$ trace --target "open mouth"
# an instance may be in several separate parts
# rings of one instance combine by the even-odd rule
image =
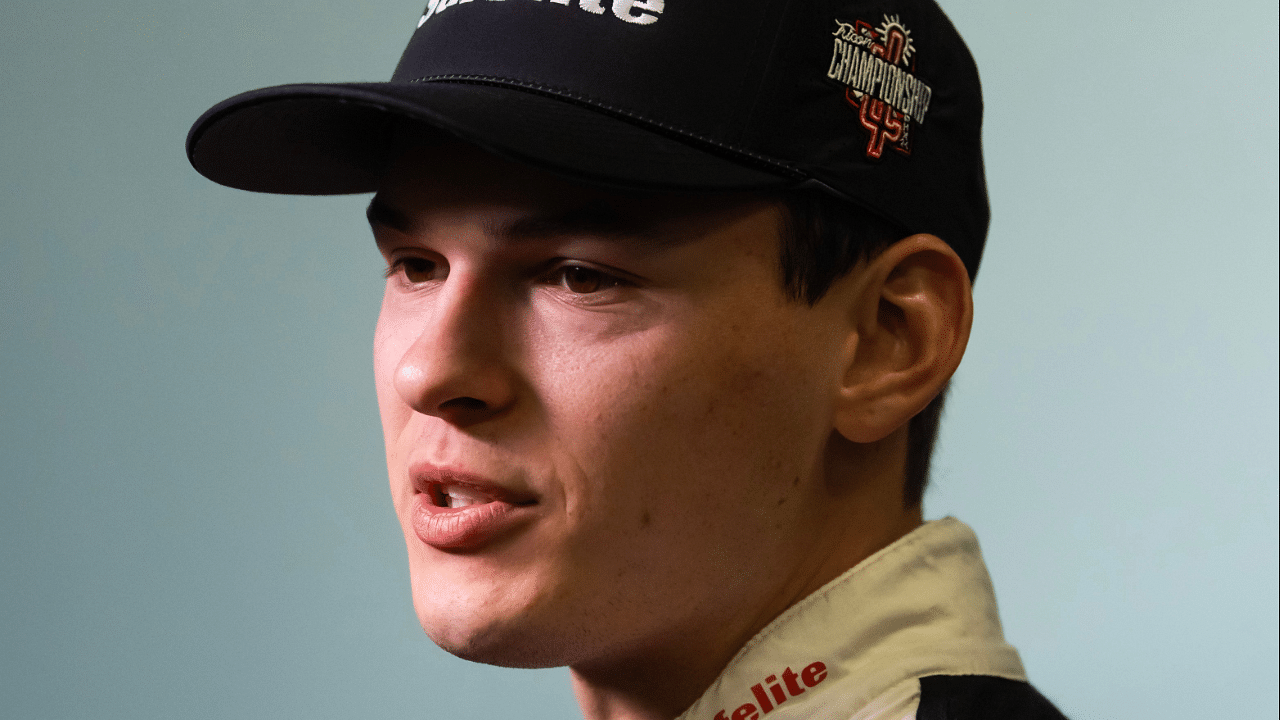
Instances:
[[[461,481],[453,478],[441,478],[427,481],[421,484],[421,491],[427,498],[433,507],[445,509],[458,509],[492,503],[504,503],[519,507],[537,504],[536,498],[531,495],[507,490],[496,485]]]
[[[431,483],[427,492],[433,505],[442,508],[460,508],[493,502],[496,498],[473,487],[454,483]]]
[[[421,542],[441,550],[456,551],[477,551],[500,539],[511,536],[534,521],[538,516],[525,508],[538,504],[536,497],[508,490],[489,483],[474,484],[450,478],[440,478],[421,482],[410,512],[410,527]]]
[[[537,521],[539,514],[534,506],[539,504],[538,494],[520,488],[519,478],[513,478],[502,484],[463,469],[422,463],[411,467],[409,472],[414,495],[409,508],[406,527],[423,543],[440,550],[478,552],[496,542],[511,538]]]

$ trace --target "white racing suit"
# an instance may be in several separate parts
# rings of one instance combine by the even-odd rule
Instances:
[[[927,523],[878,552],[784,612],[741,649],[707,691],[677,720],[1065,720],[1064,716],[1029,685],[1017,651],[1003,637],[992,585],[972,529],[952,517]]]

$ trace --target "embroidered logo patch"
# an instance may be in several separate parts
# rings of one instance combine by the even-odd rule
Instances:
[[[851,24],[836,20],[833,51],[826,77],[844,84],[846,102],[857,112],[860,124],[869,134],[865,157],[879,160],[887,147],[905,155],[910,155],[912,123],[923,124],[933,91],[914,75],[916,51],[910,33],[897,16],[884,15],[878,28],[861,19]]]

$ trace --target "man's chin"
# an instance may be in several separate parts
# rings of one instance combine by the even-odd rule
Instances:
[[[460,658],[474,662],[510,668],[535,669],[563,666],[573,662],[557,632],[534,632],[531,628],[513,627],[511,622],[495,623],[486,626],[470,627],[442,622],[437,617],[421,622],[427,636],[442,649]]]

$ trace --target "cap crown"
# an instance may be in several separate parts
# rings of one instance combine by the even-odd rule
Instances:
[[[907,231],[934,233],[953,246],[972,274],[976,272],[989,220],[981,147],[982,102],[976,67],[958,34],[933,0],[431,0],[390,82],[283,86],[252,91],[218,104],[197,121],[188,137],[188,153],[195,168],[220,183],[258,191],[315,194],[362,192],[376,188],[397,116],[411,118],[512,158],[594,183],[677,190],[810,188],[861,206]]]
[[[442,0],[429,5],[393,76],[392,83],[478,83],[512,87],[582,105],[734,160],[794,179],[814,181],[914,232],[934,232],[956,246],[974,271],[989,219],[980,143],[982,104],[976,66],[955,29],[936,4],[925,0],[860,1],[622,0]]]

